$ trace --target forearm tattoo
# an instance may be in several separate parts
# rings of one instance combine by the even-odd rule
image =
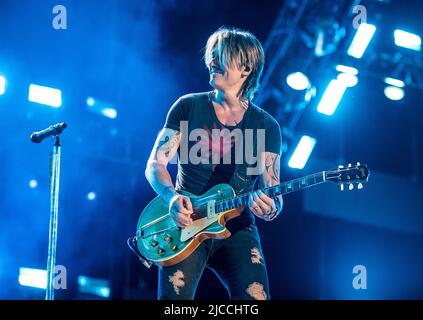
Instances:
[[[279,171],[280,165],[280,156],[277,154],[266,154],[265,161],[265,169],[266,171],[264,177],[263,175],[264,181],[264,185],[269,186],[275,185],[280,183]],[[276,215],[280,213],[282,209],[282,196],[278,196],[274,198],[276,209],[269,218],[272,220]]]
[[[279,183],[279,155],[273,154],[267,154],[265,160],[265,168],[266,172],[274,182]]]

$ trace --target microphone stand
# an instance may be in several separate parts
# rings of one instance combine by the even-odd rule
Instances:
[[[51,156],[50,173],[50,211],[49,234],[48,256],[47,263],[47,283],[45,300],[54,300],[54,281],[56,261],[57,234],[58,222],[58,210],[60,171],[60,154],[61,148],[59,135],[56,135]]]
[[[57,231],[58,227],[59,188],[60,174],[60,162],[61,148],[59,136],[67,126],[66,122],[62,122],[51,126],[41,131],[32,133],[30,137],[31,141],[35,143],[39,143],[48,137],[52,136],[56,137],[51,155],[50,170],[50,209],[49,232],[48,257],[47,258],[47,282],[45,300],[54,300],[55,278],[54,280],[56,265]]]

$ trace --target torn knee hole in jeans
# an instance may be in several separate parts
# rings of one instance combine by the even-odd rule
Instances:
[[[251,262],[254,264],[262,264],[262,259],[261,253],[259,249],[255,247],[251,249]]]
[[[169,276],[169,282],[171,282],[173,286],[175,292],[178,296],[180,293],[180,288],[185,286],[184,278],[184,274],[181,270],[177,270],[173,275],[174,276]]]
[[[246,291],[247,291],[248,294],[256,300],[265,300],[267,299],[267,295],[264,289],[263,285],[257,282],[253,282],[255,283],[250,284]]]

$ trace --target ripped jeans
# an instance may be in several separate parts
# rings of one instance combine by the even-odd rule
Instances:
[[[158,283],[158,299],[163,300],[173,300],[177,299],[188,300],[194,300],[196,290],[203,272],[206,267],[210,268],[218,277],[227,290],[230,299],[237,300],[265,300],[270,299],[267,271],[261,248],[260,239],[255,225],[251,224],[231,231],[232,235],[226,239],[207,239],[187,258],[179,263],[171,266],[159,268]]]

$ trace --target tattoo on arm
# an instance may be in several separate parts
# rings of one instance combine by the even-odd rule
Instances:
[[[268,154],[265,159],[265,169],[267,173],[271,178],[274,182],[279,182],[279,155],[273,154]]]
[[[162,152],[166,158],[168,158],[172,151],[177,145],[179,137],[180,132],[178,132],[171,136],[167,135],[166,135],[163,140],[159,141],[157,148],[157,152]]]
[[[279,174],[280,166],[280,155],[273,153],[267,153],[265,156],[265,172],[262,176],[264,186],[271,186],[276,185],[280,183],[280,178]],[[275,202],[276,210],[274,214],[270,217],[270,221],[277,216],[282,210],[283,204],[283,200],[281,195],[280,195],[273,198]]]
[[[167,169],[167,165],[176,152],[180,142],[180,132],[166,128],[161,131],[156,139],[156,140],[148,161],[145,172],[146,177],[155,192],[163,198],[167,204],[169,203],[173,196],[177,194],[173,185],[171,177]]]

